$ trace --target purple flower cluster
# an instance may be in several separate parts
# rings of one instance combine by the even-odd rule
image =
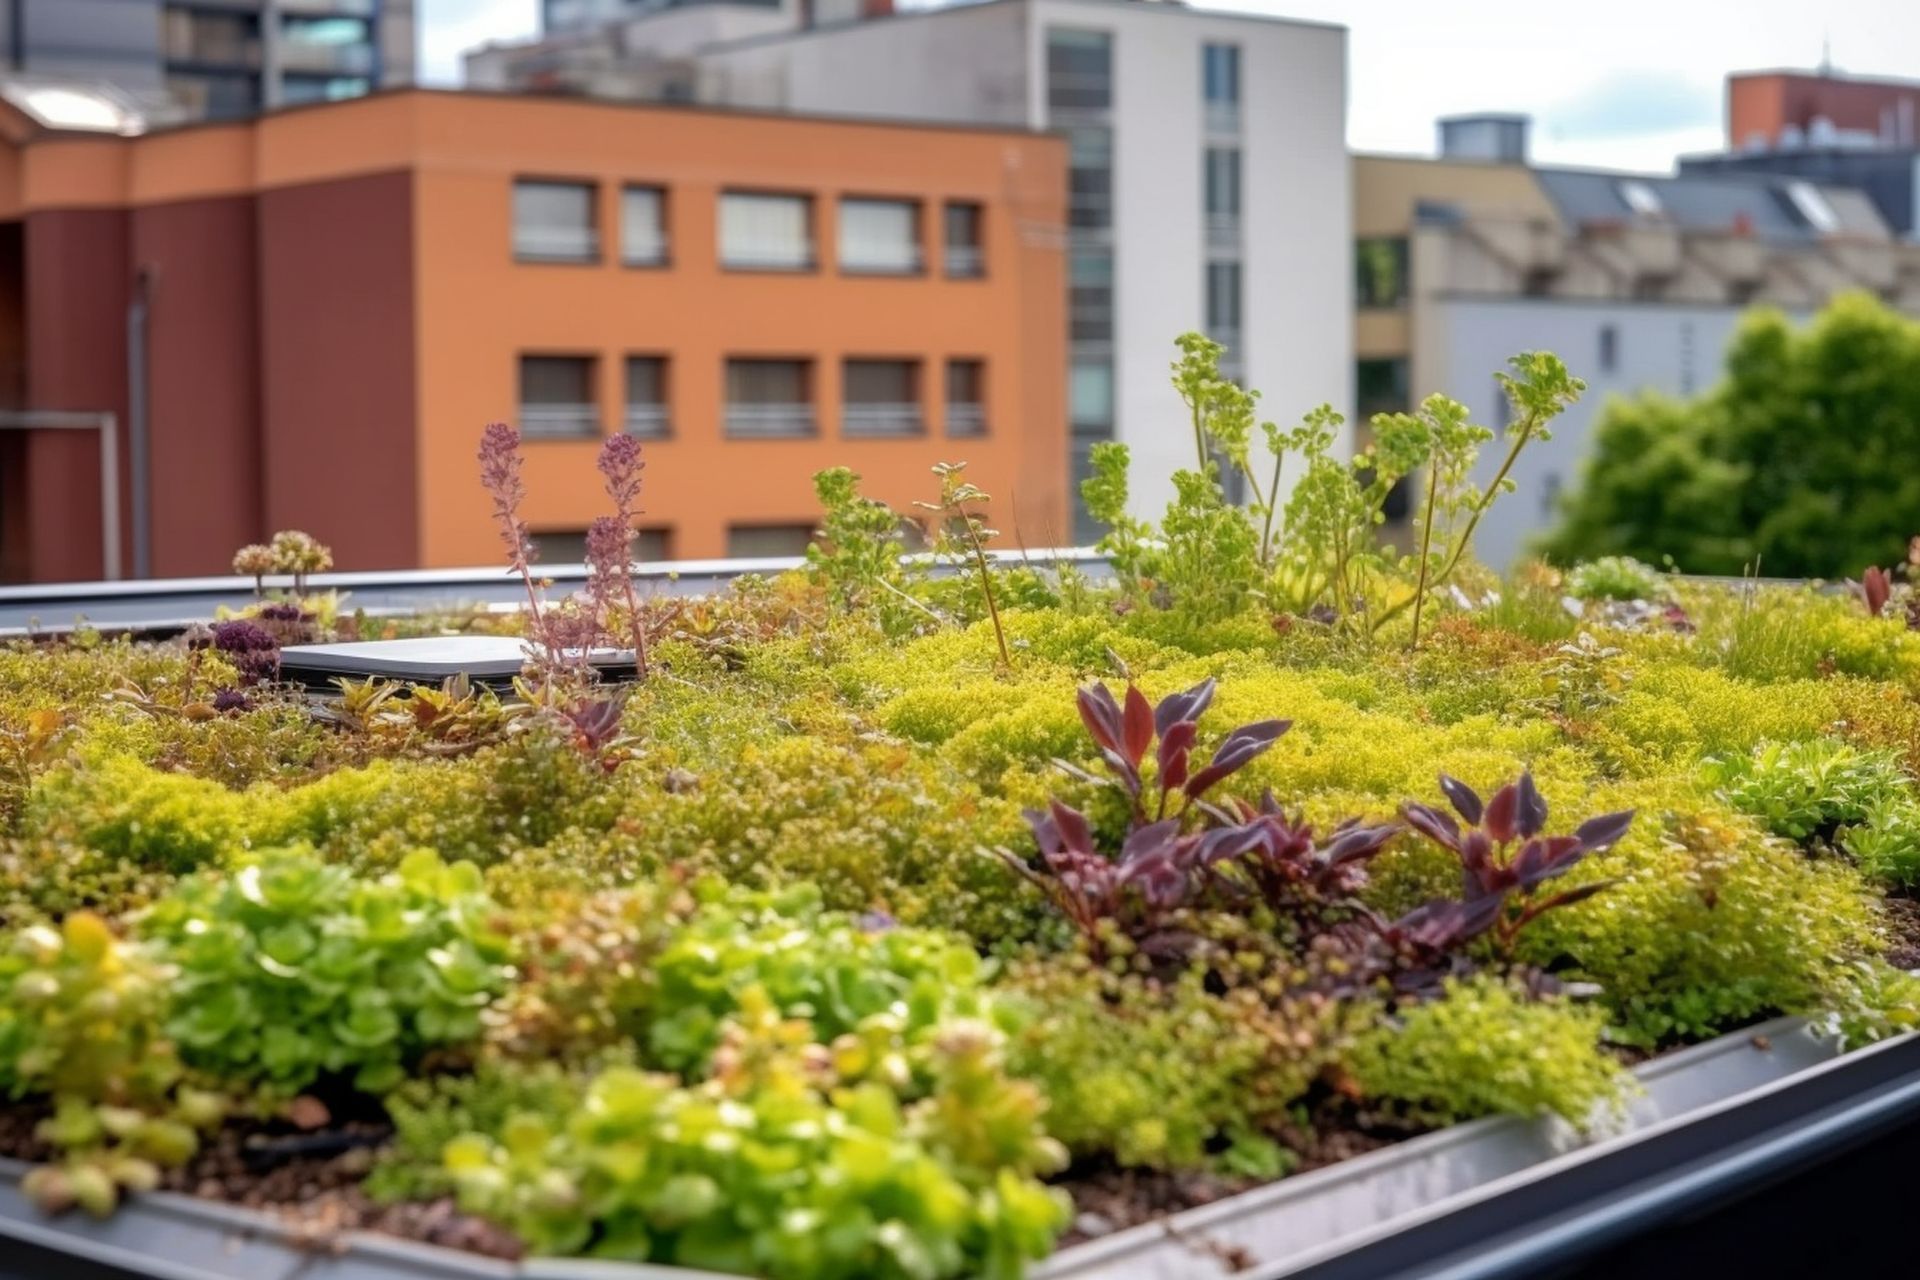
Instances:
[[[238,672],[243,686],[249,686],[277,678],[280,664],[279,642],[273,633],[252,621],[238,619],[214,623],[205,639],[195,641],[195,647],[209,647],[229,660]]]

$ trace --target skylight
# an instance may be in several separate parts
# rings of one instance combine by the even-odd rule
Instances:
[[[49,128],[124,133],[139,132],[142,126],[140,118],[101,94],[71,87],[9,85],[4,88],[5,96],[17,106]]]
[[[1635,179],[1627,179],[1619,182],[1617,189],[1621,198],[1635,214],[1648,217],[1656,217],[1665,214],[1664,207],[1656,191],[1648,183]]]
[[[1812,183],[1804,181],[1794,181],[1787,184],[1786,192],[1794,207],[1811,227],[1823,234],[1831,234],[1840,230],[1840,221],[1824,193]]]

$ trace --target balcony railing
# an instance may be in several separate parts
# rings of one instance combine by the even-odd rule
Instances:
[[[621,261],[625,266],[642,267],[665,266],[669,256],[665,238],[646,240],[627,240],[623,242]]]
[[[917,245],[903,245],[895,247],[848,251],[843,248],[839,263],[841,271],[851,274],[887,275],[915,275],[923,270],[922,253]]]
[[[528,439],[572,439],[596,437],[599,433],[599,416],[597,406],[587,403],[541,403],[521,405],[520,420],[522,435]]]
[[[844,436],[865,438],[878,437],[917,436],[925,431],[920,405],[912,402],[865,402],[844,404],[842,418],[842,431]]]
[[[1214,134],[1239,134],[1241,127],[1241,111],[1239,102],[1219,101],[1208,101],[1205,105],[1204,122],[1207,132]]]
[[[946,276],[954,278],[977,278],[985,275],[984,251],[981,247],[970,245],[948,245],[944,252],[944,264]]]
[[[1206,218],[1206,234],[1209,245],[1215,247],[1230,247],[1239,243],[1241,236],[1241,217],[1236,213],[1207,213]]]
[[[946,433],[951,438],[978,438],[988,435],[985,406],[977,402],[951,402],[946,407]]]
[[[663,439],[672,435],[667,406],[663,403],[635,403],[627,405],[623,427],[625,434],[644,439]]]
[[[331,43],[290,38],[280,41],[279,58],[283,70],[300,73],[315,73],[346,76],[364,76],[373,73],[375,60],[373,48],[363,43]]]
[[[817,430],[812,405],[803,403],[736,403],[727,405],[725,423],[728,436],[750,438],[796,438],[812,436]]]
[[[595,262],[599,255],[599,239],[596,231],[588,227],[557,227],[521,226],[514,230],[514,249],[517,257],[528,261],[573,262]]]
[[[811,247],[753,246],[722,245],[721,266],[732,269],[787,271],[802,271],[814,269],[815,259]]]

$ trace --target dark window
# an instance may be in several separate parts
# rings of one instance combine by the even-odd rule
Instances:
[[[1410,380],[1408,360],[1403,357],[1378,359],[1361,359],[1356,362],[1355,406],[1358,419],[1363,422],[1369,421],[1377,413],[1406,413],[1410,407]]]
[[[533,531],[530,535],[538,563],[545,565],[563,565],[584,563],[586,558],[586,531],[581,529],[562,529]],[[640,564],[671,560],[671,530],[664,527],[644,527],[635,530],[633,557]]]
[[[726,361],[726,430],[728,435],[756,437],[808,436],[816,431],[812,400],[812,369],[809,360],[732,358]]]
[[[1210,219],[1223,218],[1237,222],[1241,212],[1241,152],[1236,147],[1208,147],[1205,152],[1205,210]]]
[[[528,439],[592,437],[599,434],[599,415],[595,399],[593,358],[582,356],[522,355],[519,364],[521,430]]]
[[[283,75],[281,82],[281,102],[287,105],[340,101],[365,95],[371,90],[371,81],[365,76],[326,76],[289,74]]]
[[[918,388],[918,362],[909,360],[887,359],[847,359],[843,365],[843,433],[848,436],[913,436],[924,431]]]
[[[187,9],[170,9],[161,14],[161,40],[163,56],[170,62],[202,69],[215,68],[258,69],[261,64],[260,24],[257,14],[211,12]]]
[[[1204,97],[1207,104],[1226,104],[1237,106],[1240,101],[1240,51],[1238,45],[1209,43],[1203,46],[1203,67]]]
[[[1356,242],[1356,305],[1360,307],[1397,307],[1404,303],[1407,292],[1408,243],[1404,237],[1362,238]]]
[[[728,526],[727,556],[735,559],[788,558],[804,555],[814,536],[814,527],[809,524],[739,524]]]
[[[1233,349],[1239,346],[1242,315],[1241,302],[1241,264],[1230,261],[1217,261],[1206,264],[1205,299],[1207,333],[1215,340]]]
[[[1612,373],[1617,370],[1619,337],[1617,327],[1608,323],[1599,329],[1598,361],[1601,372]]]
[[[196,115],[212,119],[242,118],[257,113],[261,105],[260,77],[254,74],[188,73],[175,70],[169,73],[167,83],[170,94]]]
[[[668,260],[668,243],[666,221],[666,194],[662,188],[650,186],[626,186],[621,192],[621,257],[624,264],[635,266],[662,265]]]
[[[1112,224],[1112,130],[1102,126],[1086,126],[1069,129],[1069,225],[1076,229],[1099,230],[1110,228]]]
[[[667,360],[660,356],[629,356],[626,363],[626,389],[625,430],[627,434],[652,438],[662,438],[671,434],[667,390]]]
[[[946,274],[950,277],[974,278],[984,276],[984,210],[978,202],[947,202],[944,211],[944,261]]]
[[[1114,332],[1113,254],[1107,249],[1074,249],[1070,255],[1070,338],[1075,341],[1103,343],[1112,341]]]
[[[513,186],[513,243],[516,256],[526,261],[587,262],[597,261],[599,252],[595,203],[596,188],[589,183],[519,180]]]
[[[1108,33],[1052,28],[1047,34],[1048,84],[1049,106],[1057,110],[1105,110],[1111,107],[1112,80],[1111,37]]]
[[[987,434],[985,398],[985,363],[978,359],[950,359],[946,366],[946,432],[949,437],[960,438],[980,437]]]

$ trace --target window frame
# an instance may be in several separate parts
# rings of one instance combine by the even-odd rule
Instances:
[[[943,276],[951,280],[980,280],[987,278],[987,207],[984,201],[975,199],[951,198],[941,202],[941,251]],[[956,244],[951,235],[953,213],[963,211],[971,211],[974,235],[972,244]],[[972,255],[971,269],[961,269],[956,269],[955,249],[969,251]]]
[[[603,263],[605,247],[600,204],[600,184],[598,180],[534,174],[518,174],[513,177],[509,191],[511,251],[515,262],[530,265],[597,266]],[[569,188],[587,193],[587,214],[586,227],[588,249],[583,253],[565,253],[530,250],[522,244],[518,194],[523,187]]]
[[[835,264],[839,274],[859,277],[910,278],[925,276],[927,270],[925,246],[926,230],[925,202],[921,197],[884,195],[848,192],[839,194],[835,202]],[[909,214],[910,234],[908,240],[911,261],[906,266],[872,265],[848,261],[845,212],[850,205],[904,206]]]
[[[750,440],[814,439],[820,436],[819,379],[818,359],[810,354],[751,353],[722,355],[721,422],[723,440]],[[802,398],[792,401],[736,401],[732,395],[732,371],[735,364],[789,364],[799,366]],[[756,415],[748,414],[746,426],[736,419],[737,410],[745,408],[775,408],[789,406],[804,410],[804,423],[800,428],[776,429],[757,428],[749,421]],[[774,415],[767,414],[767,421],[774,421]],[[799,423],[799,414],[792,419]]]
[[[516,404],[522,438],[529,442],[573,442],[599,439],[605,433],[599,393],[602,374],[599,354],[592,352],[544,350],[524,350],[516,353]],[[532,401],[527,398],[528,365],[530,361],[571,362],[579,364],[583,368],[585,399],[571,401]],[[558,410],[571,408],[581,411],[573,420],[580,424],[577,430],[556,429],[550,426],[533,427],[528,409],[537,405]],[[566,415],[557,412],[552,415],[553,422],[563,421]]]
[[[672,202],[668,187],[663,182],[623,181],[619,187],[619,202],[617,210],[620,236],[620,263],[623,267],[639,270],[669,269],[672,264],[671,209]],[[656,258],[636,258],[629,251],[627,231],[627,195],[636,192],[652,192],[657,201],[659,250]]]
[[[820,224],[817,193],[811,191],[771,188],[725,187],[718,190],[715,205],[715,248],[718,265],[722,271],[786,275],[817,273],[821,270]],[[725,212],[729,198],[794,200],[801,203],[805,213],[805,233],[806,257],[803,263],[787,263],[768,261],[733,261],[728,258],[725,228]]]

